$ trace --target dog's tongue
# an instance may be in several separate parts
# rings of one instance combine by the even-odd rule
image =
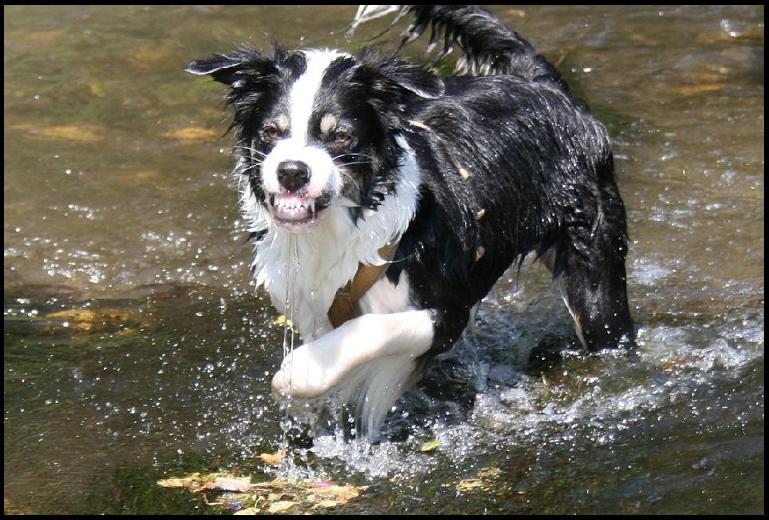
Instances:
[[[274,213],[276,217],[282,220],[304,220],[314,215],[315,198],[310,198],[289,194],[285,195],[276,195],[274,201]]]

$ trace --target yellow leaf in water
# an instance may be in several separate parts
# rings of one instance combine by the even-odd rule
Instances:
[[[419,449],[420,452],[429,452],[433,451],[439,447],[440,446],[440,442],[438,439],[434,439],[422,445]]]
[[[45,315],[45,319],[55,322],[62,322],[61,326],[68,329],[86,331],[100,331],[126,324],[128,322],[135,322],[139,320],[129,312],[112,310],[69,309],[53,312]],[[60,326],[56,323],[52,323],[51,326]]]
[[[169,478],[167,479],[162,479],[157,481],[157,484],[162,487],[171,488],[187,488],[191,480],[187,478]]]
[[[331,508],[335,507],[340,504],[339,503],[333,500],[325,500],[318,502],[312,507],[315,508]]]
[[[693,96],[707,93],[723,91],[728,85],[725,83],[710,83],[706,84],[680,87],[671,89],[673,93],[683,96]]]
[[[42,139],[70,141],[82,143],[91,143],[100,141],[104,139],[106,131],[104,127],[96,125],[64,125],[62,126],[56,126],[33,129],[29,129],[29,135],[33,137]]]
[[[52,31],[16,31],[5,33],[5,41],[26,43],[27,44],[48,44],[53,42],[63,36],[65,32],[60,30],[54,30]]]
[[[183,129],[161,134],[162,137],[176,139],[184,141],[207,141],[218,137],[220,133],[209,129],[198,127],[188,127]]]
[[[285,458],[287,453],[286,450],[280,450],[271,454],[267,453],[263,453],[258,456],[258,458],[267,464],[271,466],[279,466]]]
[[[494,480],[496,480],[502,473],[501,469],[490,467],[492,468],[483,468],[478,471],[478,478],[462,479],[456,486],[457,491],[462,492],[466,492],[478,490],[486,491],[490,489]]]
[[[90,83],[89,86],[89,90],[92,96],[101,98],[105,97],[105,90],[103,85],[99,83]]]
[[[253,507],[249,508],[243,509],[234,513],[234,515],[258,515],[263,513],[264,512],[260,509],[255,507]]]
[[[93,321],[96,317],[96,312],[92,310],[80,309],[72,309],[68,310],[65,310],[53,312],[46,315],[47,319],[63,319],[79,321]]]
[[[194,473],[186,477],[173,477],[171,478],[158,480],[156,483],[162,487],[171,488],[179,488],[186,489],[193,492],[198,492],[205,489],[204,477],[201,476],[200,473]]]
[[[97,314],[91,310],[83,310],[74,309],[59,311],[47,314],[46,317],[49,320],[62,321],[61,326],[72,330],[90,331],[97,327]]]
[[[207,486],[210,489],[233,492],[245,492],[250,491],[253,487],[250,482],[250,478],[246,477],[239,478],[235,477],[220,477],[215,479],[215,481]]]
[[[293,322],[284,315],[280,315],[271,322],[275,325],[283,325],[287,324],[288,326],[293,327]]]
[[[248,515],[253,514],[296,512],[311,512],[323,508],[331,508],[345,504],[353,498],[360,496],[366,487],[339,485],[323,481],[311,481],[277,480],[251,483],[249,477],[236,477],[231,473],[221,472],[204,475],[195,473],[185,477],[170,478],[158,481],[159,486],[184,489],[194,493],[207,492],[206,504],[240,511],[236,514]],[[212,502],[210,493],[221,492]]]
[[[360,496],[361,492],[367,488],[363,487],[360,487],[348,485],[337,485],[324,482],[318,482],[312,485],[313,490],[318,499],[322,501],[327,500],[333,500],[337,502],[337,504],[344,504],[353,498]]]
[[[486,480],[491,480],[495,479],[500,476],[501,476],[502,472],[499,468],[490,467],[488,468],[482,468],[478,473],[479,478]]]
[[[270,505],[267,511],[269,513],[276,513],[285,511],[295,506],[296,504],[295,502],[285,501],[278,501],[280,502],[275,502]]]
[[[483,487],[483,482],[479,479],[465,479],[459,482],[456,486],[457,491],[462,492],[466,492],[479,489]]]

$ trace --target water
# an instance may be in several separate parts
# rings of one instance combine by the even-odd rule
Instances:
[[[270,379],[281,363],[284,331],[265,295],[249,286],[250,250],[229,171],[232,166],[219,86],[182,73],[185,63],[246,41],[266,46],[265,31],[287,45],[346,47],[344,32],[354,7],[111,7],[5,6],[4,347],[4,512],[65,513],[206,513],[212,509],[183,492],[160,489],[154,481],[165,476],[236,467],[261,479],[283,474],[260,463],[255,455],[277,450],[283,437],[281,409],[270,397]],[[637,356],[566,352],[560,360],[527,367],[527,354],[546,334],[563,343],[572,323],[543,267],[527,264],[519,278],[511,271],[481,307],[475,330],[438,362],[388,419],[385,440],[373,446],[325,436],[297,455],[293,470],[306,477],[371,486],[342,512],[406,513],[740,513],[763,513],[764,439],[764,160],[763,7],[497,7],[496,12],[556,63],[579,96],[586,99],[613,136],[619,184],[628,209],[631,242],[628,264],[631,307],[640,331]],[[384,26],[375,24],[357,30],[359,40]],[[419,449],[435,439],[439,446],[428,453]]]

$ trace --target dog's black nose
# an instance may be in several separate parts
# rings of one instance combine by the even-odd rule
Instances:
[[[279,163],[277,167],[277,175],[279,183],[282,186],[289,192],[293,192],[297,191],[308,182],[310,175],[309,167],[305,162],[291,160]]]

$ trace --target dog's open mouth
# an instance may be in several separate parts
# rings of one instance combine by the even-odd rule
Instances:
[[[316,198],[306,197],[294,194],[270,194],[269,201],[273,216],[278,223],[290,226],[313,223],[318,217],[318,215],[330,205],[332,197],[330,193],[328,193]]]

